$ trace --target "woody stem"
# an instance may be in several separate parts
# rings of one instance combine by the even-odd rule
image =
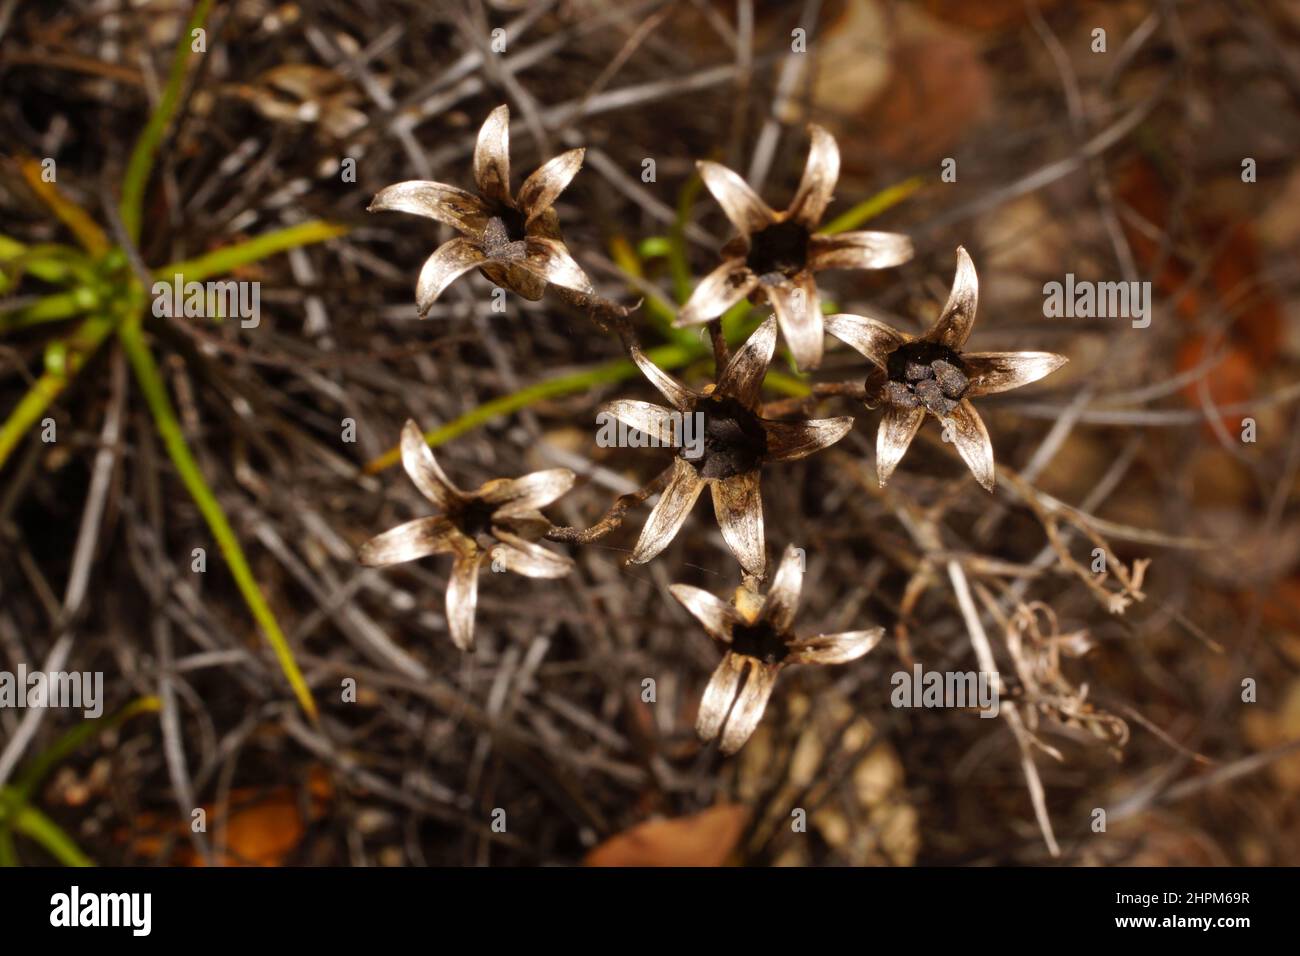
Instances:
[[[763,416],[768,417],[805,411],[819,399],[840,396],[861,401],[865,399],[865,387],[859,382],[829,382],[812,384],[810,395],[793,397],[770,403],[764,405],[762,410]]]
[[[729,362],[729,351],[723,331],[720,318],[711,320],[707,325],[711,339],[717,371],[719,375]]]
[[[568,543],[585,544],[599,540],[620,527],[628,511],[644,502],[647,498],[663,489],[672,473],[673,468],[669,467],[643,487],[634,492],[623,495],[617,498],[600,521],[586,529],[571,527],[553,527],[544,534],[548,540]]]
[[[635,344],[637,340],[628,320],[630,313],[640,306],[640,302],[630,307],[624,306],[598,295],[584,293],[555,285],[551,286],[565,303],[588,314],[603,331],[608,331],[611,325],[625,345],[629,343]]]

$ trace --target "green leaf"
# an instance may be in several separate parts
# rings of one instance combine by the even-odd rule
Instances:
[[[137,140],[130,156],[122,186],[120,214],[128,236],[134,243],[139,241],[144,196],[157,151],[170,125],[178,106],[190,56],[193,31],[200,28],[205,24],[212,0],[199,0],[186,27],[178,38],[167,82],[158,103]]]
[[[54,744],[28,762],[16,776],[10,789],[14,791],[20,800],[27,801],[48,773],[93,737],[118,727],[131,718],[142,713],[157,712],[160,708],[160,700],[154,696],[145,696],[131,702],[107,718],[101,719],[85,719],[64,733]]]
[[[185,281],[198,281],[230,272],[237,268],[254,263],[283,251],[331,239],[346,234],[349,228],[341,224],[315,220],[277,230],[222,248],[192,259],[170,263],[154,270],[153,275],[156,279],[170,281],[179,273]]]
[[[51,403],[68,385],[88,360],[98,349],[113,327],[113,319],[103,316],[97,316],[85,320],[72,335],[63,340],[62,369],[58,371],[47,369],[28,390],[0,427],[0,468],[4,465],[14,448],[35,422],[39,420]]]
[[[207,523],[234,579],[254,618],[261,627],[303,711],[314,721],[317,717],[317,708],[285,636],[257,584],[231,524],[205,479],[186,441],[154,358],[143,338],[141,319],[138,315],[123,321],[118,330],[118,336],[133,369],[162,441],[185,486]]]
[[[89,867],[95,865],[65,832],[40,811],[16,797],[12,788],[0,788],[0,817],[4,822],[4,829],[10,828],[38,842],[58,860],[68,866],[79,867]]]
[[[836,233],[851,230],[904,201],[916,192],[925,184],[925,180],[919,176],[908,179],[889,187],[861,202],[834,219],[819,231],[825,233]]]

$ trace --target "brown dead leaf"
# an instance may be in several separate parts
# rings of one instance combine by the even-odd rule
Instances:
[[[612,837],[591,851],[586,858],[586,865],[604,867],[643,867],[666,866],[710,867],[723,865],[732,854],[749,819],[749,808],[734,804],[720,804],[692,816],[646,821]]]
[[[992,81],[975,45],[969,38],[941,32],[929,32],[899,39],[891,54],[891,79],[869,109],[862,115],[864,140],[889,161],[915,163],[950,155],[972,126],[983,118],[992,99]]]
[[[286,786],[276,787],[267,791],[250,788],[237,788],[230,793],[228,818],[224,817],[219,807],[203,805],[209,838],[214,845],[224,845],[225,850],[218,858],[219,866],[280,866],[299,845],[309,823],[321,818],[334,793],[326,768],[317,766],[311,769],[307,785],[310,798],[307,819],[303,819],[302,806],[297,789]],[[204,866],[205,862],[186,839],[188,823],[158,814],[143,813],[136,820],[138,835],[132,840],[130,853],[138,857],[154,857],[162,848],[167,834],[176,841],[169,864],[185,866]]]
[[[1247,740],[1260,750],[1271,749],[1300,739],[1300,678],[1292,681],[1284,698],[1276,710],[1257,709],[1264,705],[1258,704],[1246,708],[1242,720],[1242,728]],[[1269,772],[1282,787],[1292,791],[1300,791],[1300,753],[1291,753],[1272,762],[1269,767]]]

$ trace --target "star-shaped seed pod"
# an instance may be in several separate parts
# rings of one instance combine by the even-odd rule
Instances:
[[[839,314],[826,317],[826,330],[868,358],[875,366],[865,382],[869,408],[883,402],[886,408],[877,435],[877,472],[881,487],[885,485],[914,438],[927,412],[940,421],[953,439],[959,453],[981,485],[991,493],[995,484],[994,453],[986,427],[970,400],[988,394],[1007,391],[1041,379],[1068,361],[1063,355],[1046,352],[1005,352],[965,353],[960,351],[972,332],[978,297],[978,282],[973,262],[964,248],[958,246],[956,274],[949,298],[935,324],[918,339],[867,316]]]
[[[702,178],[739,234],[722,248],[723,263],[701,281],[677,316],[676,324],[682,326],[706,322],[716,317],[748,295],[755,303],[770,302],[799,369],[814,369],[821,363],[824,343],[823,321],[814,273],[826,269],[878,269],[899,265],[913,257],[912,240],[901,234],[867,231],[815,234],[838,181],[840,158],[835,138],[820,125],[810,124],[811,145],[803,175],[791,205],[782,212],[773,211],[736,172],[715,162],[703,161],[696,163]]]
[[[631,355],[644,374],[669,402],[671,409],[643,401],[622,400],[609,403],[601,409],[626,424],[677,450],[668,484],[646,522],[629,562],[637,565],[653,559],[673,540],[706,484],[711,489],[713,504],[725,542],[747,573],[762,576],[766,563],[760,480],[761,467],[768,462],[800,459],[836,442],[852,428],[852,417],[815,420],[781,421],[762,419],[757,413],[762,384],[776,344],[777,322],[771,317],[760,326],[730,360],[715,383],[698,392],[687,389],[633,347]],[[687,428],[702,441],[683,441]]]
[[[449,631],[456,646],[463,651],[472,650],[479,570],[486,563],[533,578],[560,578],[574,568],[572,561],[535,543],[552,525],[538,510],[555,501],[574,484],[574,472],[561,468],[538,471],[516,479],[492,479],[473,492],[462,491],[446,477],[415,422],[408,420],[401,433],[402,462],[414,485],[443,513],[406,522],[363,543],[357,555],[361,563],[372,566],[387,566],[437,554],[452,553],[454,561],[446,595],[446,609]]]
[[[405,181],[381,189],[369,204],[368,211],[393,210],[423,216],[451,225],[461,234],[438,247],[421,268],[416,293],[418,311],[423,317],[448,285],[474,267],[493,283],[534,301],[541,299],[548,283],[585,294],[594,292],[590,280],[564,246],[553,204],[581,167],[586,150],[580,148],[563,152],[540,167],[525,180],[516,196],[510,192],[509,111],[505,104],[494,109],[480,129],[472,163],[479,196],[455,187],[432,181]]]
[[[729,605],[705,590],[682,584],[672,585],[670,592],[726,650],[706,689],[700,705],[696,729],[701,740],[708,742],[721,735],[720,750],[725,754],[735,753],[749,739],[762,717],[779,672],[789,664],[843,664],[864,656],[878,644],[885,631],[880,627],[865,630],[798,638],[792,630],[802,585],[802,557],[794,547],[787,548],[766,598],[743,586],[737,589],[733,603]]]

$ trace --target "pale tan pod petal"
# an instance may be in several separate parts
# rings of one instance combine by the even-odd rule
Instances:
[[[701,624],[712,638],[724,643],[730,643],[732,639],[731,632],[732,626],[739,621],[739,616],[733,607],[707,591],[688,585],[676,584],[669,587],[670,592]]]
[[[906,263],[913,257],[914,249],[910,237],[898,233],[871,231],[858,231],[811,236],[809,248],[809,266],[813,271],[829,269],[883,269]]]
[[[800,370],[810,370],[818,367],[822,359],[824,347],[824,325],[815,278],[809,270],[798,274],[793,280],[765,287],[783,335]]]
[[[696,726],[697,735],[702,741],[709,742],[717,736],[733,704],[745,667],[744,659],[728,651],[717,666],[706,688],[700,704]]]
[[[1069,359],[1058,354],[1045,352],[995,352],[991,353],[965,353],[960,357],[967,367],[966,373],[970,383],[964,395],[972,397],[1011,390],[1039,380],[1064,365]]]
[[[572,180],[581,167],[585,154],[585,148],[576,148],[556,156],[534,171],[522,184],[517,197],[517,204],[529,222],[543,214],[555,201]]]
[[[750,293],[758,283],[758,279],[751,271],[743,260],[731,259],[725,261],[698,283],[676,318],[675,325],[682,326],[702,323],[718,317]]]
[[[531,269],[514,262],[491,260],[481,268],[482,273],[496,286],[509,290],[529,301],[538,301],[543,297],[547,284],[545,278],[534,273]]]
[[[530,473],[515,479],[496,479],[485,483],[475,495],[487,503],[497,506],[495,516],[503,518],[522,517],[535,510],[546,507],[567,492],[574,484],[575,474],[568,468],[553,468]]]
[[[820,635],[791,642],[788,646],[791,655],[785,661],[791,663],[818,664],[826,665],[847,663],[863,656],[873,649],[883,637],[885,628],[879,627],[867,630]]]
[[[953,284],[948,301],[933,328],[923,337],[928,340],[935,341],[954,349],[960,349],[970,336],[975,318],[978,300],[978,281],[973,262],[963,246],[957,248],[957,266]]]
[[[475,180],[481,194],[500,203],[510,204],[509,110],[507,105],[501,105],[491,112],[480,129],[475,148],[473,162]]]
[[[382,188],[374,197],[368,207],[368,211],[398,211],[426,217],[450,225],[473,239],[481,239],[489,214],[487,208],[477,196],[455,187],[432,181],[404,181]]]
[[[438,247],[423,265],[417,282],[416,295],[417,310],[421,316],[425,315],[444,290],[456,279],[465,273],[485,263],[487,259],[479,249],[468,239],[456,237]]]
[[[682,526],[705,484],[692,465],[680,458],[675,458],[673,462],[673,472],[668,484],[648,518],[629,561],[633,564],[642,564],[652,559],[668,546]]]
[[[455,645],[462,651],[470,651],[473,645],[480,559],[478,555],[465,555],[457,558],[453,565],[446,594],[446,611],[449,631]]]
[[[925,416],[925,409],[921,407],[906,409],[886,404],[877,435],[877,457],[876,468],[880,486],[884,487],[913,440]]]
[[[836,338],[852,347],[879,368],[884,368],[889,355],[897,348],[911,340],[910,336],[874,318],[851,314],[839,313],[824,317],[825,330]]]
[[[681,443],[682,413],[647,402],[634,400],[617,400],[604,404],[599,411],[612,416],[632,428],[656,439],[661,447],[679,447]]]
[[[417,519],[398,526],[373,537],[361,545],[358,551],[358,560],[361,564],[374,567],[385,566],[415,560],[429,555],[451,552],[454,546],[452,542],[457,530],[444,515]]]
[[[720,747],[722,754],[735,754],[750,737],[760,721],[766,708],[780,668],[772,665],[767,665],[753,659],[748,659],[749,672],[724,727]]]
[[[630,346],[629,353],[634,362],[649,381],[673,407],[681,411],[688,411],[692,408],[695,398],[695,394],[680,384],[677,380],[654,364],[637,346]]]
[[[761,577],[765,569],[765,552],[764,529],[759,471],[755,470],[712,482],[711,489],[714,508],[724,540],[745,571]]]
[[[854,419],[848,416],[828,419],[792,421],[763,421],[762,424],[768,435],[768,457],[775,461],[787,461],[801,459],[833,444],[838,441],[851,430]]]
[[[747,238],[753,233],[761,230],[776,221],[776,215],[739,175],[723,165],[710,161],[699,161],[696,166],[706,186],[722,207],[724,212],[740,234]]]
[[[782,560],[760,611],[760,616],[766,620],[778,631],[788,631],[793,624],[800,598],[804,570],[802,566],[803,558],[793,545],[788,545],[783,554]]]
[[[809,124],[811,140],[809,152],[804,171],[795,196],[787,212],[787,217],[801,224],[810,231],[816,228],[832,198],[838,179],[840,167],[840,154],[834,137],[820,125]]]
[[[733,398],[748,409],[757,404],[765,376],[774,351],[777,333],[777,324],[775,318],[769,318],[757,328],[731,358],[718,379],[715,392]]]
[[[996,479],[992,443],[982,419],[969,400],[963,398],[953,410],[951,417],[942,421],[946,431],[951,424],[951,432],[958,451],[979,483],[988,491],[993,492]]]
[[[418,425],[412,420],[408,419],[401,432],[400,447],[404,469],[418,490],[429,500],[445,511],[450,510],[465,495],[443,472]]]
[[[526,540],[494,526],[493,533],[503,543],[492,547],[490,554],[494,567],[498,562],[508,570],[527,577],[550,579],[564,577],[574,569],[574,563],[569,557],[554,552],[537,543]]]
[[[525,239],[526,258],[518,265],[531,271],[551,284],[587,294],[594,293],[594,287],[586,274],[572,257],[563,243],[549,238],[535,236]]]

